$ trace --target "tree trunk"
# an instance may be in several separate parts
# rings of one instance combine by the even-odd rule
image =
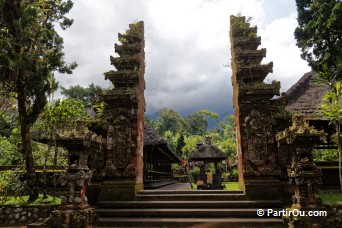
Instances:
[[[47,199],[48,198],[47,193],[47,171],[46,173],[47,160],[51,150],[52,144],[53,143],[49,142],[48,149],[45,153],[44,159],[43,172],[43,199]]]
[[[19,120],[21,135],[21,141],[22,145],[21,152],[23,155],[25,160],[25,164],[28,188],[30,190],[29,193],[29,201],[32,201],[38,198],[38,190],[36,177],[33,158],[31,141],[30,134],[30,126],[27,122],[27,112],[25,102],[25,95],[23,91],[22,87],[19,82],[17,85],[17,95],[19,115]]]

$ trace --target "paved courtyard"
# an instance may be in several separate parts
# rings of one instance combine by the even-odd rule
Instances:
[[[157,189],[158,190],[191,190],[190,183],[183,183],[177,182],[177,183],[165,186]]]

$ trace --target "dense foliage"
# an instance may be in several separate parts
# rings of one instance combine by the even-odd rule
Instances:
[[[212,112],[207,110],[201,110],[189,115],[185,118],[180,115],[176,110],[165,108],[160,110],[158,119],[154,120],[145,116],[145,123],[156,129],[161,134],[168,144],[171,150],[175,152],[180,158],[187,159],[196,148],[197,144],[206,142],[210,140],[212,144],[219,148],[228,155],[229,159],[233,162],[235,158],[236,154],[235,125],[233,115],[228,115],[220,119],[218,114]],[[213,119],[217,121],[217,125],[211,129],[208,128],[208,119]]]
[[[97,99],[97,93],[100,88],[101,90],[101,87],[93,84],[92,82],[88,87],[85,88],[79,85],[74,86],[70,86],[67,90],[67,88],[61,87],[61,94],[67,97],[68,98],[76,99],[82,101],[83,105],[87,108],[90,108],[95,100]]]
[[[0,0],[0,81],[2,84],[2,96],[14,96],[17,101],[18,112],[21,140],[19,148],[25,159],[28,182],[32,191],[30,195],[30,201],[38,197],[32,152],[32,146],[30,136],[30,129],[32,125],[37,119],[40,113],[47,103],[47,95],[53,92],[57,87],[53,78],[53,72],[58,71],[62,73],[71,73],[72,69],[76,67],[76,63],[68,64],[64,62],[63,44],[63,40],[54,28],[55,24],[59,24],[63,30],[71,25],[73,21],[64,16],[72,8],[73,4],[70,0],[66,1],[38,0],[34,1],[30,0]]]
[[[342,50],[342,23],[341,25],[342,17],[342,2],[339,0],[296,0],[298,15],[298,26],[295,31],[295,37],[297,40],[297,45],[302,49],[302,58],[308,61],[309,65],[317,72],[322,71],[322,66],[325,64],[331,67],[335,66],[337,61],[341,58]]]

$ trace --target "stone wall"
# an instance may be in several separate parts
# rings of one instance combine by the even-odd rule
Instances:
[[[43,205],[36,206],[14,205],[8,205],[4,206],[0,206],[0,227],[18,226],[22,225],[26,225],[31,223],[42,222],[49,216],[51,211],[56,209],[58,205],[50,206],[41,206]]]

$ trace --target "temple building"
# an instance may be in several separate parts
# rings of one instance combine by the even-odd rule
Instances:
[[[144,147],[143,151],[144,165],[144,189],[156,188],[176,182],[173,178],[171,167],[171,163],[180,163],[180,158],[178,158],[176,154],[171,151],[166,142],[154,129],[147,125],[144,125]]]

